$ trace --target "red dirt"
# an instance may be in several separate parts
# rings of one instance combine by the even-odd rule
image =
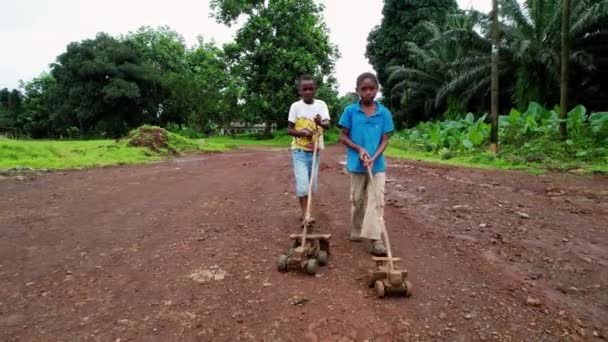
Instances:
[[[287,151],[247,151],[173,159],[152,165],[124,166],[5,179],[0,181],[0,321],[0,341],[360,341],[539,341],[600,340],[608,335],[608,178],[559,174],[537,176],[524,173],[465,169],[391,160],[388,174],[386,219],[396,256],[402,257],[415,288],[413,297],[377,299],[365,283],[364,274],[374,267],[364,245],[346,241],[349,225],[348,178],[343,169],[343,149],[331,146],[322,156],[320,187],[315,210],[319,231],[333,233],[331,263],[316,276],[276,272],[275,257],[286,250],[289,233],[298,232],[298,213],[293,193],[290,159]]]

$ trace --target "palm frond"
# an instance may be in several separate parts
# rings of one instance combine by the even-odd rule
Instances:
[[[422,21],[417,24],[410,30],[409,35],[417,36],[422,37],[428,37],[424,40],[428,40],[432,38],[436,37],[441,33],[441,29],[434,23],[430,21]]]
[[[405,42],[406,49],[407,49],[410,54],[414,55],[414,58],[418,57],[419,58],[423,60],[427,60],[431,58],[427,52],[427,51],[419,47],[416,43],[410,42]]]
[[[391,88],[396,86],[396,84],[404,80],[406,77],[404,72],[405,68],[402,66],[392,66],[387,69],[389,76],[387,80],[387,85]]]
[[[437,89],[438,89],[440,84],[434,83],[427,83],[422,81],[406,80],[407,81],[403,81],[403,82],[405,89],[411,89],[416,91],[421,92],[435,93]]]
[[[466,107],[473,97],[477,95],[480,91],[480,90],[484,89],[487,91],[490,87],[491,81],[491,77],[486,77],[479,82],[474,86],[466,90],[461,98],[461,104]]]
[[[572,24],[570,32],[572,37],[577,37],[582,35],[588,31],[592,27],[597,27],[601,24],[605,24],[608,20],[608,0],[602,0],[589,7],[578,17],[572,17],[577,19]]]
[[[435,102],[437,106],[440,103],[449,95],[455,94],[459,91],[479,82],[485,78],[491,76],[491,65],[486,64],[464,71],[454,79],[449,82],[441,87],[438,91]]]
[[[580,17],[583,13],[587,11],[587,9],[597,2],[597,0],[574,0],[576,1],[572,1],[572,7],[571,14],[572,18],[576,18]]]
[[[452,47],[456,46],[471,50],[472,49],[483,51],[491,51],[492,44],[489,39],[481,36],[477,32],[461,29],[454,30],[450,30],[443,33],[440,36],[429,41],[426,46],[444,45]]]
[[[460,70],[477,66],[484,65],[491,63],[491,56],[489,53],[485,55],[480,55],[478,54],[466,56],[458,59],[451,64],[452,68]]]
[[[520,30],[529,36],[534,32],[534,23],[532,22],[530,17],[528,17],[519,4],[517,0],[499,0],[502,7],[502,15],[503,15],[514,22],[518,28]]]
[[[593,72],[596,68],[594,64],[594,60],[593,55],[584,51],[580,50],[573,52],[570,56],[570,63],[574,64],[578,66],[583,70],[587,72]]]
[[[562,11],[561,0],[558,5],[554,8],[553,12],[546,22],[544,28],[542,28],[543,36],[545,38],[545,42],[549,47],[556,48],[560,47],[561,37],[561,25]],[[574,18],[574,16],[571,17]]]
[[[441,83],[443,80],[439,77],[437,75],[433,75],[426,72],[425,71],[413,68],[404,68],[403,71],[403,75],[404,75],[406,79],[413,80],[423,80],[426,82],[436,82]]]

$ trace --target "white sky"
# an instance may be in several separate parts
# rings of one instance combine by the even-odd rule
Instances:
[[[218,24],[209,17],[209,0],[177,0],[169,1],[147,0],[115,0],[93,1],[71,0],[0,0],[0,40],[2,47],[0,54],[0,88],[16,88],[20,80],[28,81],[47,69],[59,54],[63,53],[70,42],[94,37],[97,32],[106,32],[113,35],[124,34],[145,25],[156,27],[167,25],[184,36],[188,45],[195,44],[197,35],[201,35],[207,40],[213,39],[220,45],[231,40],[236,29]],[[351,90],[354,86],[355,77],[363,71],[374,71],[364,56],[367,36],[371,29],[381,21],[382,0],[324,0],[326,8],[325,16],[331,39],[339,48],[342,56],[336,65],[336,74],[341,95]],[[457,0],[462,8],[473,8],[486,12],[491,8],[491,0]]]

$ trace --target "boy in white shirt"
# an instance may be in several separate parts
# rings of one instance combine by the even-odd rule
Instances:
[[[316,94],[317,85],[314,79],[308,75],[303,75],[298,78],[296,85],[301,100],[293,103],[290,109],[288,119],[288,133],[294,137],[291,146],[296,192],[302,212],[302,220],[304,218],[308,197],[308,187],[312,173],[312,166],[314,143],[314,131],[317,130],[321,133],[331,125],[329,124],[330,118],[328,108],[325,102],[314,98]],[[324,149],[323,137],[321,135],[318,144],[318,150]],[[316,172],[318,174],[319,160],[319,151],[317,151]],[[313,185],[313,190],[316,192],[318,175]],[[311,223],[315,221],[311,217]]]

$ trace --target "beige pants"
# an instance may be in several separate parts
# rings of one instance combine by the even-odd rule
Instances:
[[[384,201],[386,174],[383,171],[374,175],[374,188],[367,174],[351,173],[351,189],[350,198],[352,206],[351,209],[351,220],[353,230],[361,232],[361,238],[376,240],[381,239],[381,235],[384,227]]]

